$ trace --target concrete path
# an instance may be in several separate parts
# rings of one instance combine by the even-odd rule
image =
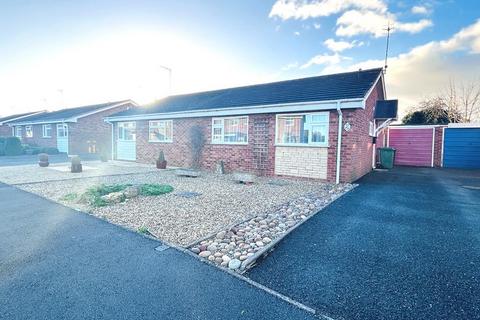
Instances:
[[[362,179],[358,188],[340,199],[297,229],[279,244],[275,251],[248,274],[252,279],[293,298],[335,319],[480,319],[480,171],[467,171],[409,168],[401,168],[388,172],[375,172]]]
[[[0,319],[306,319],[313,318],[310,314],[274,296],[195,258],[171,248],[161,252],[154,250],[160,243],[90,216],[0,183]]]

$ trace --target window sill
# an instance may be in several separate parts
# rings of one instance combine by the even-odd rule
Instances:
[[[43,139],[47,139],[52,138],[52,136],[42,136]]]
[[[278,147],[299,147],[316,148],[329,148],[329,145],[323,145],[305,144],[276,144],[273,146]]]
[[[170,144],[174,142],[172,141],[156,141],[148,140],[149,143],[155,143]]]
[[[211,145],[235,145],[244,146],[248,145],[248,142],[231,143],[227,142],[211,142]]]

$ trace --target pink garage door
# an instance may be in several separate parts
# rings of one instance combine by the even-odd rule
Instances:
[[[396,149],[395,165],[420,166],[433,166],[432,159],[433,134],[434,130],[433,128],[389,128],[389,146]]]

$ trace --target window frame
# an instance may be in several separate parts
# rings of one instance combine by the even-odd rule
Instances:
[[[245,116],[241,116],[219,117],[212,117],[211,122],[211,144],[220,145],[224,144],[229,145],[248,145],[249,137],[249,117],[250,116],[246,115]],[[225,141],[225,120],[238,119],[238,120],[242,119],[245,118],[246,120],[246,126],[247,130],[246,135],[246,141],[244,142],[235,142]],[[215,141],[213,136],[217,136],[214,133],[215,129],[219,129],[220,128],[221,130],[221,141]],[[221,121],[221,125],[215,124],[215,120],[220,121]]]
[[[31,125],[27,125],[29,126],[25,126],[25,137],[28,138],[33,138],[33,126]],[[30,132],[30,134],[27,133]]]
[[[150,120],[148,124],[148,142],[153,143],[173,143],[174,128],[173,127],[173,120],[169,119],[171,120]],[[156,122],[158,123],[163,122],[164,124],[165,132],[165,136],[167,136],[166,133],[166,123],[169,122],[171,127],[171,135],[170,139],[161,141],[159,140],[151,140],[151,136],[152,122]],[[155,127],[153,128],[158,128],[159,126]]]
[[[136,122],[134,121],[124,121],[122,122],[118,122],[117,125],[117,141],[124,141],[128,142],[133,141],[135,142],[136,140]],[[123,123],[124,124],[126,123],[133,123],[134,125],[133,127],[135,131],[135,135],[132,137],[135,137],[131,140],[127,140],[123,138],[125,137],[120,138],[120,130],[121,128],[124,129]]]
[[[65,123],[58,123],[56,126],[56,136],[58,140],[59,136],[61,138],[68,138],[69,136],[69,132],[68,125]],[[59,128],[63,128],[62,127],[64,128],[64,135],[60,136],[59,133]]]
[[[51,138],[52,136],[52,125],[50,124],[43,124],[42,127],[42,138]],[[48,127],[50,131],[50,134],[48,135],[44,134],[46,133],[46,128]]]
[[[275,146],[281,146],[290,147],[288,146],[297,147],[318,147],[322,148],[329,147],[329,141],[330,119],[330,111],[323,111],[321,112],[310,112],[294,113],[290,113],[276,114],[275,125]],[[291,116],[292,117],[304,116],[308,116],[312,117],[317,115],[326,116],[326,120],[321,122],[311,122],[309,125],[310,129],[308,135],[308,143],[288,143],[278,142],[279,134],[279,118]],[[327,129],[326,131],[325,142],[311,142],[312,136],[312,127],[317,126],[323,126],[326,125]]]
[[[15,126],[15,137],[16,137],[21,139],[23,134],[22,126]]]

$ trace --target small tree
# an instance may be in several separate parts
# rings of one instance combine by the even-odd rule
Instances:
[[[425,124],[447,124],[451,122],[457,122],[460,117],[457,112],[453,110],[449,110],[448,106],[445,102],[441,97],[434,97],[436,98],[427,99],[420,102],[418,106],[411,109],[411,111],[401,120],[405,124],[418,124],[416,125]]]
[[[192,161],[192,167],[195,168],[200,168],[200,165],[202,153],[205,141],[204,133],[201,126],[196,125],[192,127],[191,128],[189,133],[190,137],[190,142]]]
[[[23,150],[20,139],[17,137],[8,137],[5,139],[4,154],[8,156],[14,156],[23,154]]]

